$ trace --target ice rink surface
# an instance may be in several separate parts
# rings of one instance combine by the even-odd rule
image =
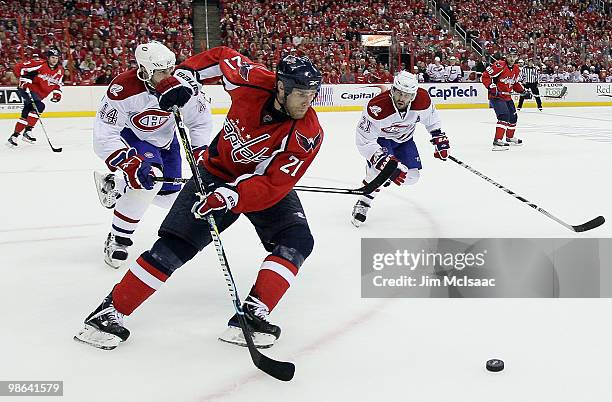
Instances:
[[[102,252],[112,213],[99,205],[91,173],[105,168],[91,150],[92,118],[44,119],[48,131],[63,153],[51,153],[38,126],[34,131],[39,143],[0,149],[0,175],[3,185],[0,219],[0,309],[0,380],[64,380],[64,401],[333,401],[598,402],[610,399],[610,362],[612,358],[612,301],[604,299],[361,299],[360,294],[360,238],[365,237],[608,237],[612,236],[612,196],[610,190],[612,139],[612,108],[551,108],[541,112],[529,108],[520,112],[517,134],[526,145],[506,152],[490,151],[495,120],[492,110],[442,110],[443,128],[449,136],[453,155],[574,226],[601,214],[610,220],[600,228],[579,235],[571,232],[451,161],[434,160],[428,134],[421,126],[415,134],[423,165],[420,182],[411,187],[387,188],[376,200],[365,225],[356,230],[349,222],[354,196],[300,193],[317,244],[294,284],[270,318],[282,327],[283,335],[267,355],[296,363],[295,379],[285,384],[254,369],[247,350],[216,341],[233,310],[214,250],[210,247],[174,274],[167,284],[125,321],[132,337],[114,351],[102,351],[71,340],[86,315],[105,297],[127,269],[113,270],[104,264]],[[354,129],[360,113],[319,113],[326,135],[320,154],[300,184],[347,187],[359,186],[364,165],[354,145]],[[247,293],[266,254],[247,220],[241,219],[221,236],[242,296]],[[151,246],[166,211],[152,205],[136,233],[129,262]],[[507,368],[501,373],[488,373],[483,366],[488,358],[503,358]],[[0,120],[2,142],[11,134],[15,120]],[[217,129],[224,116],[214,116]]]

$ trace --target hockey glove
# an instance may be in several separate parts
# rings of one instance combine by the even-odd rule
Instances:
[[[209,147],[206,145],[202,145],[204,146],[194,147],[192,150],[194,158],[196,162],[196,165],[203,165],[204,161],[204,154],[206,150]]]
[[[30,88],[32,84],[32,80],[26,77],[23,77],[23,76],[19,78],[18,88],[25,90],[29,89]]]
[[[494,98],[495,97],[499,97],[500,95],[500,93],[496,85],[497,84],[491,84],[488,89],[489,96]]]
[[[154,175],[151,164],[145,160],[144,156],[137,154],[128,158],[124,161],[117,165],[117,167],[123,174],[127,184],[132,189],[141,189],[152,190],[154,187]]]
[[[179,80],[173,76],[163,79],[156,87],[156,90],[159,94],[159,104],[161,109],[167,111],[172,110],[173,106],[182,107],[189,101],[193,94],[192,89],[181,84]]]
[[[532,99],[532,94],[531,90],[526,90],[520,95],[526,100],[528,100]]]
[[[62,93],[61,92],[56,90],[57,91],[53,91],[52,94],[51,102],[52,102],[56,103],[60,101],[62,97]]]
[[[371,166],[380,171],[382,171],[385,166],[390,160],[394,160],[398,162],[398,166],[395,170],[391,175],[389,179],[397,185],[402,185],[406,178],[406,169],[402,163],[394,156],[389,154],[386,148],[382,148],[372,156],[370,160]]]
[[[448,157],[448,151],[450,148],[449,141],[445,133],[440,130],[435,130],[431,133],[433,138],[429,141],[435,146],[434,157],[445,161]]]
[[[225,211],[235,207],[238,201],[238,193],[232,189],[227,187],[221,187],[205,196],[199,193],[197,195],[200,199],[195,202],[191,210],[196,219],[205,219],[207,215],[214,211]]]

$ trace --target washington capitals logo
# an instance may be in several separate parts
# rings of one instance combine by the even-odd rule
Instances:
[[[250,80],[249,79],[249,71],[255,67],[251,65],[248,63],[244,62],[240,65],[239,70],[239,75],[246,81]]]
[[[313,138],[309,138],[303,135],[298,131],[296,129],[296,136],[299,146],[307,152],[310,152],[318,147],[320,143],[321,137],[321,131]]]

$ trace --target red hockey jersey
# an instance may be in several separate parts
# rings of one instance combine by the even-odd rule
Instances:
[[[16,64],[13,71],[18,78],[24,76],[33,80],[30,89],[42,99],[46,98],[50,93],[56,90],[61,91],[62,82],[64,74],[64,70],[60,63],[53,69],[49,66],[46,60],[40,59],[31,60]]]
[[[511,100],[511,95],[512,91],[521,92],[525,91],[522,85],[518,80],[518,76],[520,72],[520,67],[516,64],[514,64],[511,69],[504,60],[498,60],[486,69],[481,78],[482,82],[488,90],[493,82],[497,87],[500,94],[494,98],[507,100]],[[493,98],[489,92],[489,99]]]
[[[235,212],[246,212],[263,210],[275,204],[287,195],[309,167],[319,150],[324,135],[315,111],[310,107],[303,119],[294,120],[274,112],[272,105],[277,76],[229,47],[217,47],[191,57],[178,66],[175,75],[179,77],[186,70],[190,70],[200,83],[221,78],[225,89],[231,97],[232,103],[221,130],[212,142],[205,155],[204,166],[213,174],[235,187],[239,195],[238,203],[231,210]]]

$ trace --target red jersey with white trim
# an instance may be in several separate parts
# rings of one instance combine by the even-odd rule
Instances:
[[[221,130],[212,142],[205,155],[204,165],[208,171],[233,186],[239,195],[237,204],[231,210],[238,213],[263,210],[277,203],[288,194],[310,165],[319,151],[324,135],[315,111],[310,106],[304,118],[297,120],[291,119],[273,108],[276,80],[276,74],[255,63],[229,47],[217,47],[191,57],[178,66],[174,76],[184,75],[186,70],[190,70],[199,83],[221,78],[225,89],[231,97],[232,103]]]
[[[13,71],[17,77],[25,76],[32,79],[30,90],[38,95],[42,99],[46,98],[52,91],[61,91],[62,82],[64,74],[64,70],[60,63],[54,67],[56,68],[51,68],[46,60],[38,59],[31,60],[16,64]]]
[[[482,82],[487,89],[489,89],[492,83],[495,83],[498,89],[501,94],[495,97],[497,99],[511,100],[511,95],[512,91],[521,92],[525,91],[523,85],[517,80],[520,73],[520,68],[516,63],[510,69],[504,60],[498,60],[486,69],[481,78]],[[489,100],[494,98],[489,93]]]

